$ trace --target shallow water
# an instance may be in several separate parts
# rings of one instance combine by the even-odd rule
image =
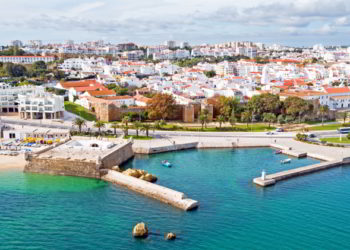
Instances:
[[[91,179],[24,174],[16,171],[0,171],[0,249],[162,249],[166,248],[179,249],[346,249],[350,243],[349,207],[350,201],[350,190],[348,186],[350,179],[349,168],[343,167],[285,181],[265,189],[259,188],[252,184],[252,179],[260,175],[262,168],[270,173],[291,168],[317,163],[314,159],[293,159],[291,164],[280,165],[280,160],[288,157],[273,154],[274,150],[267,148],[256,149],[214,150],[191,150],[147,156],[138,156],[124,166],[144,169],[159,177],[158,183],[185,193],[191,198],[200,201],[200,208],[191,212],[185,212],[114,185]],[[141,221],[147,222],[152,233],[147,240],[136,240],[131,237],[132,226]],[[168,242],[163,239],[164,232],[173,231],[180,237],[174,242]],[[175,164],[172,168],[163,167],[160,162],[165,159]]]

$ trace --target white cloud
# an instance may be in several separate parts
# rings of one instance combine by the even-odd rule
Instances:
[[[7,31],[6,40],[16,39],[25,32],[29,39],[39,38],[37,39],[49,40],[59,32],[62,40],[68,38],[79,39],[87,37],[94,38],[104,36],[117,40],[126,37],[130,39],[137,38],[141,41],[147,43],[152,40],[160,42],[166,37],[173,37],[179,40],[183,37],[196,41],[203,38],[222,39],[233,39],[247,35],[246,39],[256,39],[269,40],[273,37],[281,36],[287,41],[297,35],[300,42],[307,42],[311,34],[317,40],[317,36],[335,34],[340,31],[344,33],[349,33],[350,23],[350,1],[342,0],[238,0],[136,0],[74,0],[52,0],[44,2],[40,0],[13,0],[2,4],[2,14],[0,18],[0,28]],[[211,41],[198,41],[202,43]],[[347,40],[344,35],[343,41]]]

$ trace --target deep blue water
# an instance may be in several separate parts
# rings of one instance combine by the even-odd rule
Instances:
[[[220,150],[192,150],[148,156],[137,157],[124,166],[144,169],[159,177],[158,183],[186,193],[189,197],[200,201],[200,209],[190,212],[185,212],[114,185],[91,179],[24,174],[16,171],[0,171],[0,249],[178,249],[348,249],[350,244],[350,188],[350,167],[338,168],[278,183],[277,185],[264,189],[256,187],[252,182],[253,178],[259,176],[262,169],[266,169],[270,173],[291,168],[317,163],[314,159],[293,159],[291,164],[280,165],[280,159],[288,157],[281,155],[274,155],[272,148]],[[145,220],[153,234],[146,240],[138,240],[131,238],[132,225]],[[176,232],[179,238],[173,242],[168,242],[163,239],[164,233],[170,231]],[[171,168],[164,168],[160,163],[165,158],[175,165]]]

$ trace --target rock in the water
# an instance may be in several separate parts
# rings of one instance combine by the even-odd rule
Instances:
[[[157,177],[152,175],[152,174],[147,173],[147,174],[143,176],[143,180],[150,182],[152,182],[152,183],[157,181]]]
[[[118,167],[120,166],[116,166],[112,167],[112,170],[119,172],[121,172],[120,168]]]
[[[125,175],[131,176],[133,177],[150,182],[155,182],[157,181],[157,177],[151,174],[150,174],[143,170],[133,169],[128,169],[122,173]]]
[[[168,240],[175,240],[176,239],[176,235],[177,234],[170,232],[166,234],[165,238]]]
[[[148,229],[146,225],[144,224],[146,223],[141,222],[134,226],[132,233],[133,237],[140,238],[146,238],[148,235]]]
[[[128,169],[122,173],[125,175],[131,176],[137,178],[141,177],[141,173],[136,169]]]

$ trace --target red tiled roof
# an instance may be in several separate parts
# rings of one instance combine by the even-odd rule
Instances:
[[[89,93],[90,96],[101,96],[114,95],[116,94],[114,90],[101,90],[103,91],[95,90],[89,90],[85,92]]]
[[[95,80],[83,80],[81,81],[72,81],[62,82],[60,83],[63,88],[68,89],[74,87],[72,88],[79,87],[98,86],[103,86]]]
[[[349,93],[350,92],[350,88],[346,87],[342,87],[340,88],[325,88],[325,91],[329,94],[347,93]]]
[[[121,100],[130,99],[134,99],[133,97],[129,96],[125,95],[127,96],[115,96],[103,97],[103,99],[108,100]]]

